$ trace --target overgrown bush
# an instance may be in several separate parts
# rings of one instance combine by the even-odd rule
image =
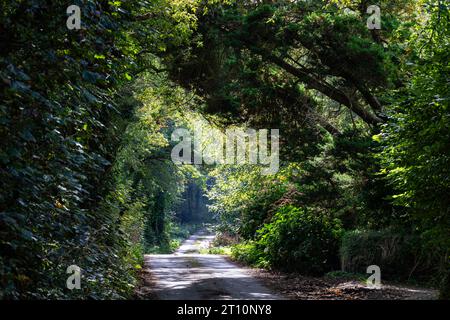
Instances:
[[[239,243],[239,236],[226,231],[221,231],[217,232],[215,237],[212,243],[213,246],[218,246],[216,247],[223,246],[227,246],[234,245],[238,243]]]
[[[279,209],[272,219],[271,223],[267,224],[258,231],[258,240],[235,246],[231,256],[243,262],[264,267],[272,267],[290,271],[296,271],[304,274],[319,275],[338,267],[338,254],[340,237],[342,230],[339,221],[324,216],[311,211],[290,206],[286,206]]]
[[[259,232],[258,246],[264,251],[266,259],[272,266],[288,270],[297,271],[306,274],[315,274],[320,275],[337,267],[339,242],[342,230],[339,221],[335,220],[305,209],[301,209],[291,206],[280,208],[273,218],[271,223],[264,226]]]
[[[234,245],[231,249],[231,257],[235,260],[251,266],[262,267],[268,266],[266,261],[264,252],[257,246],[255,241],[247,241]]]
[[[368,266],[373,265],[378,265],[381,269],[383,278],[399,280],[406,280],[410,279],[423,280],[431,280],[429,275],[427,279],[418,275],[428,275],[433,274],[432,268],[437,265],[437,255],[433,252],[425,249],[419,236],[409,234],[397,230],[365,231],[354,230],[346,233],[343,237],[341,249],[340,248],[342,268],[344,271],[358,273],[365,273]]]

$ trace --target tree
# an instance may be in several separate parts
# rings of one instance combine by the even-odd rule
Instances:
[[[443,282],[442,296],[448,297],[450,293],[448,279],[450,247],[450,198],[450,180],[449,154],[450,146],[450,92],[449,88],[450,70],[448,63],[450,56],[450,44],[448,39],[450,34],[448,9],[440,2],[431,2],[428,7],[430,18],[427,24],[417,30],[418,37],[412,39],[414,51],[406,68],[410,76],[407,86],[393,95],[394,101],[389,113],[390,121],[384,127],[380,137],[384,145],[382,153],[383,169],[397,191],[393,198],[394,202],[410,209],[417,222],[417,227],[431,246],[438,250],[442,258],[441,271]]]

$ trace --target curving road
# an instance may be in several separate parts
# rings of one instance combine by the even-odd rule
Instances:
[[[238,266],[220,255],[200,254],[201,248],[207,248],[214,237],[214,235],[204,230],[195,234],[185,241],[174,254],[150,255],[145,255],[145,265],[150,271],[154,279],[154,285],[153,290],[158,299],[167,300],[199,300],[222,299],[282,299],[267,288],[256,279],[252,277],[247,269]]]

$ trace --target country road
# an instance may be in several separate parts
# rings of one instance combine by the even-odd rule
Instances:
[[[221,255],[201,254],[200,249],[208,247],[214,236],[203,229],[186,240],[174,254],[145,255],[145,267],[148,268],[154,280],[154,293],[157,298],[163,300],[200,300],[223,299],[283,299],[266,288],[259,280],[251,276],[248,270],[234,264]]]

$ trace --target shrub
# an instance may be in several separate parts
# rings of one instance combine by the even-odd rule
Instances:
[[[234,245],[231,249],[231,256],[234,260],[250,265],[254,266],[263,267],[267,265],[266,261],[264,259],[264,252],[259,249],[255,241],[247,241],[242,243]]]
[[[272,266],[290,271],[297,271],[305,274],[320,275],[337,267],[338,263],[338,254],[340,238],[342,231],[339,220],[331,219],[322,215],[302,209],[291,206],[287,206],[279,209],[273,218],[271,223],[264,226],[259,232],[259,237],[258,244],[264,252],[267,260]]]
[[[381,269],[383,278],[399,280],[403,280],[410,279],[413,275],[428,274],[433,264],[434,259],[432,255],[424,250],[419,236],[411,235],[397,230],[365,231],[354,230],[346,233],[343,237],[340,251],[342,267],[344,271],[350,272],[365,273],[366,269],[369,265],[378,265]]]
[[[321,275],[326,272],[332,270],[338,266],[338,254],[341,231],[340,221],[291,206],[286,206],[279,209],[272,219],[271,223],[267,224],[257,232],[258,236],[256,241],[248,242],[235,246],[232,251],[232,257],[240,261],[253,265],[282,269],[288,271],[296,271],[304,274]]]
[[[212,245],[217,247],[224,246],[228,246],[233,245],[239,243],[239,236],[236,234],[232,234],[231,232],[223,231],[218,231],[212,243]]]

